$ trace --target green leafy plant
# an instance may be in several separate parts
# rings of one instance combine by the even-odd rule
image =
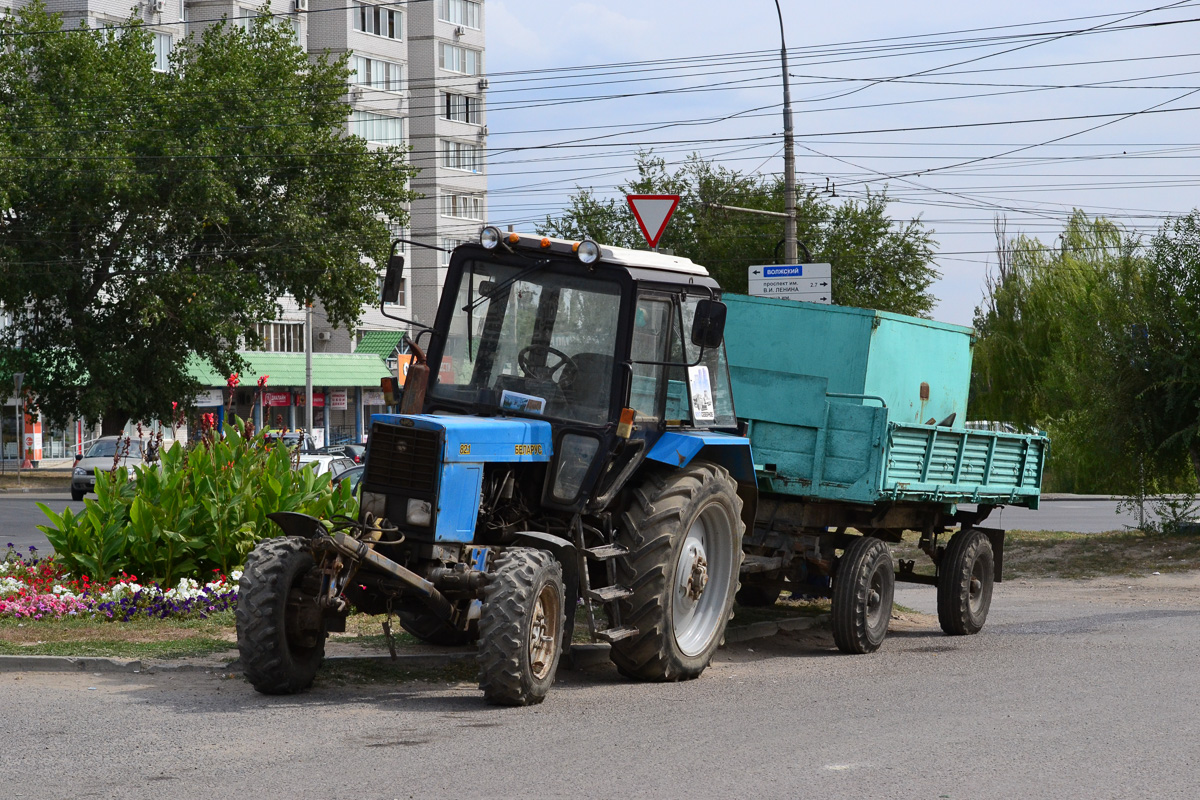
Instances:
[[[336,514],[355,515],[357,506],[348,485],[332,486],[329,475],[314,475],[312,466],[294,469],[291,452],[281,446],[269,446],[262,434],[248,433],[246,425],[236,418],[222,438],[209,431],[199,443],[187,449],[178,442],[162,450],[159,463],[134,466],[132,477],[125,468],[97,472],[96,499],[85,499],[85,509],[77,514],[67,509],[60,515],[39,504],[51,524],[40,526],[62,563],[73,573],[103,580],[124,571],[171,586],[181,578],[217,571],[231,573],[260,539],[276,535],[278,530],[266,517],[273,512],[292,511],[327,519]]]

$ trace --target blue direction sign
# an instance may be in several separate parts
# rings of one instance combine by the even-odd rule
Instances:
[[[753,296],[831,304],[831,265],[827,263],[811,263],[791,265],[766,265],[752,266],[748,268],[749,294]]]

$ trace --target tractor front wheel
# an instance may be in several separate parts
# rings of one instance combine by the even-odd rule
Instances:
[[[514,547],[505,550],[497,558],[484,594],[479,623],[479,684],[486,700],[496,705],[525,706],[542,702],[553,683],[562,649],[565,626],[565,596],[561,566],[550,553],[538,549]]]
[[[282,537],[260,542],[247,558],[239,585],[236,615],[237,640],[243,672],[255,689],[264,694],[288,694],[302,691],[310,686],[323,659],[326,634],[320,609],[316,606],[315,597],[303,591],[300,585],[314,567],[313,557],[301,539]]]

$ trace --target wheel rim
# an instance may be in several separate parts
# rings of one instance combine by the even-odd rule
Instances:
[[[553,585],[547,584],[541,588],[534,605],[529,638],[529,658],[531,671],[535,679],[542,680],[548,676],[552,668],[558,641],[562,616],[561,600]]]
[[[985,569],[984,559],[976,558],[972,566],[972,570],[968,588],[968,604],[972,614],[977,614],[981,612],[984,601]]]
[[[876,569],[871,576],[867,598],[866,611],[866,619],[868,627],[872,630],[878,630],[880,626],[888,624],[889,610],[884,601],[884,595],[886,591],[886,577],[882,567]]]
[[[730,586],[732,557],[729,519],[719,505],[710,502],[695,518],[683,542],[675,568],[672,613],[674,635],[677,646],[684,655],[695,656],[704,652],[711,642],[722,621]]]

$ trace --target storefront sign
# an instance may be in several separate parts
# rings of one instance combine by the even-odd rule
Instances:
[[[314,392],[313,395],[314,400],[313,405],[314,408],[324,407],[326,403],[325,392]],[[305,396],[303,392],[297,392],[295,395],[295,404],[300,407],[305,406]]]
[[[263,405],[267,407],[286,407],[291,405],[291,392],[263,392]]]
[[[348,406],[348,394],[347,390],[342,389],[340,390],[332,390],[330,393],[330,408],[333,410],[346,410]]]
[[[372,390],[368,389],[363,391],[363,402],[364,406],[380,406],[384,405],[384,396],[382,391],[378,390]]]
[[[201,392],[196,396],[195,405],[200,408],[218,406],[224,405],[224,393],[222,389],[208,389]]]

